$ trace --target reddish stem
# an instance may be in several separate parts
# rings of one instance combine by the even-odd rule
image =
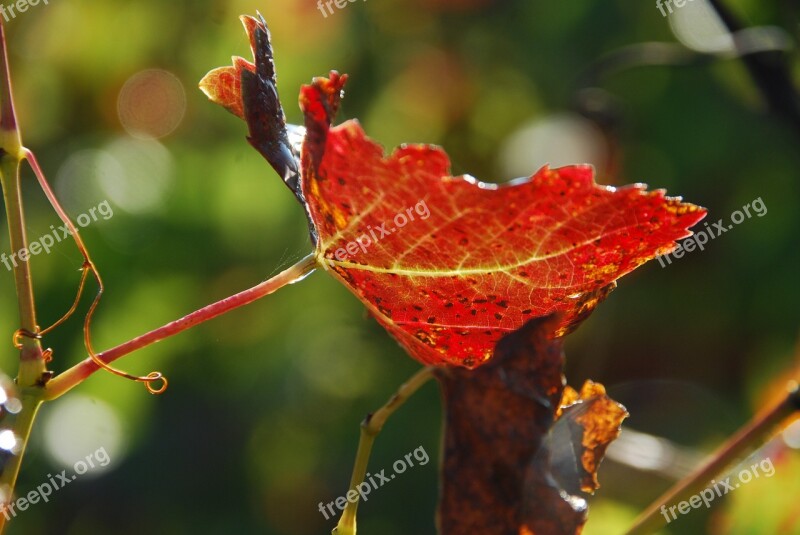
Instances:
[[[168,338],[225,313],[253,302],[276,291],[282,287],[300,280],[313,271],[316,265],[315,255],[309,255],[296,264],[272,278],[251,288],[207,306],[145,334],[96,355],[97,359],[108,364],[132,352]],[[79,384],[100,368],[90,357],[48,381],[46,399],[50,400],[59,397]]]

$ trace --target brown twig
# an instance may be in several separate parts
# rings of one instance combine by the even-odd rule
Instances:
[[[660,511],[662,505],[668,507],[686,499],[707,487],[710,481],[735,461],[760,445],[764,438],[773,431],[775,427],[791,415],[800,410],[800,388],[793,382],[785,399],[774,407],[756,418],[741,429],[715,452],[711,456],[710,461],[695,472],[682,480],[652,503],[636,520],[626,535],[644,535],[654,532],[664,524]]]

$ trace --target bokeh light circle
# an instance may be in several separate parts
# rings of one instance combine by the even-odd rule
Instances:
[[[46,416],[43,424],[44,432],[44,446],[47,454],[57,465],[66,468],[71,468],[78,462],[83,461],[92,456],[99,461],[107,457],[110,462],[104,463],[96,463],[88,469],[89,474],[97,474],[110,468],[121,462],[124,452],[125,436],[120,418],[114,408],[99,399],[75,394],[53,404]]]
[[[501,159],[504,175],[512,177],[527,177],[547,163],[554,168],[568,165],[583,164],[591,164],[602,170],[606,163],[606,147],[602,134],[591,122],[575,114],[563,113],[542,117],[525,124],[510,136],[502,149]]]
[[[149,69],[134,74],[124,84],[119,94],[117,104],[118,115],[121,123],[128,133],[135,137],[158,139],[170,134],[180,125],[186,110],[186,95],[182,83],[173,73],[159,69]]]

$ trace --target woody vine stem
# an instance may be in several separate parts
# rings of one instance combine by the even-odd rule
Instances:
[[[13,500],[14,489],[32,426],[41,403],[57,398],[78,385],[99,369],[105,369],[121,376],[145,383],[152,393],[159,393],[166,385],[166,381],[157,371],[143,377],[133,376],[110,367],[110,363],[121,357],[259,299],[301,279],[314,270],[317,262],[314,255],[310,255],[274,277],[251,288],[200,309],[181,318],[106,351],[97,353],[92,349],[89,333],[90,320],[102,292],[102,281],[77,231],[51,190],[33,153],[23,146],[15,112],[4,26],[0,21],[0,138],[0,179],[7,216],[12,251],[28,249],[20,172],[23,160],[30,164],[46,196],[61,219],[71,230],[77,246],[84,258],[78,296],[69,311],[51,327],[41,330],[37,322],[33,285],[29,262],[15,262],[13,272],[18,302],[20,327],[13,336],[13,344],[20,352],[20,366],[15,380],[21,407],[20,412],[5,414],[3,427],[12,431],[17,441],[17,449],[0,468],[0,510]],[[47,368],[51,350],[42,351],[41,337],[60,324],[76,310],[85,282],[91,272],[99,286],[98,294],[90,308],[84,326],[84,339],[90,357],[55,377]],[[0,534],[4,531],[6,520],[5,515],[0,514]],[[162,381],[162,388],[154,388],[151,383]]]
[[[7,215],[12,249],[19,250],[27,245],[24,222],[24,212],[21,199],[20,166],[23,157],[21,139],[15,116],[6,49],[4,28],[0,23],[0,76],[4,77],[0,82],[0,178]],[[41,381],[47,372],[40,340],[32,337],[22,337],[19,342],[20,362],[17,383],[22,408],[18,413],[7,415],[7,423],[21,442],[21,451],[8,459],[0,474],[0,499],[4,505],[11,500],[23,453],[34,419],[43,397]],[[37,331],[35,306],[30,269],[28,263],[20,262],[13,271],[17,293],[21,329],[32,333]],[[0,515],[0,532],[5,527],[5,517]]]

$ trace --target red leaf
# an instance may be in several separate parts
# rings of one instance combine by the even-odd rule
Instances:
[[[205,75],[199,84],[200,89],[208,96],[211,101],[221,105],[240,118],[245,119],[243,104],[241,82],[242,72],[247,71],[256,73],[256,66],[242,57],[232,56],[233,67],[228,66],[214,69]],[[266,27],[259,13],[260,20],[254,17],[245,15],[239,17],[249,38],[251,51],[254,58],[258,55],[259,48],[258,33],[259,29],[266,32]]]
[[[234,56],[232,59],[234,66],[221,67],[214,69],[205,75],[199,84],[200,89],[205,93],[212,102],[219,104],[238,117],[244,119],[244,114],[241,90],[241,77],[244,70],[255,72],[255,65],[240,57]]]
[[[556,312],[563,313],[555,334],[563,334],[598,303],[600,290],[648,260],[674,249],[676,240],[691,234],[686,230],[705,215],[705,210],[666,196],[662,189],[647,193],[643,185],[614,188],[595,185],[590,165],[541,170],[527,180],[500,186],[482,183],[468,176],[450,177],[450,160],[440,148],[426,145],[404,145],[386,157],[381,147],[367,137],[356,120],[328,128],[339,103],[344,78],[332,73],[330,79],[319,78],[301,90],[301,107],[306,115],[307,137],[303,148],[302,185],[311,218],[319,236],[316,246],[319,259],[366,304],[379,322],[421,363],[437,365],[446,364],[474,367],[488,361],[500,336],[517,329],[528,319]]]
[[[496,342],[505,334],[521,327],[528,319],[559,311],[561,320],[552,333],[561,336],[588,315],[614,285],[614,281],[650,259],[675,249],[675,241],[691,234],[686,230],[705,216],[705,210],[666,196],[663,190],[647,192],[642,184],[618,188],[595,185],[592,168],[584,165],[557,169],[543,168],[528,179],[500,186],[482,183],[469,176],[451,177],[449,158],[438,146],[404,145],[387,157],[379,145],[368,138],[355,120],[331,128],[347,77],[334,72],[302,88],[300,98],[306,129],[299,182],[274,84],[274,69],[268,31],[263,21],[244,17],[257,65],[236,59],[236,67],[212,71],[201,84],[211,97],[235,113],[244,113],[250,132],[249,140],[277,170],[307,209],[318,261],[346,285],[413,357],[425,364],[476,367],[491,359]]]

